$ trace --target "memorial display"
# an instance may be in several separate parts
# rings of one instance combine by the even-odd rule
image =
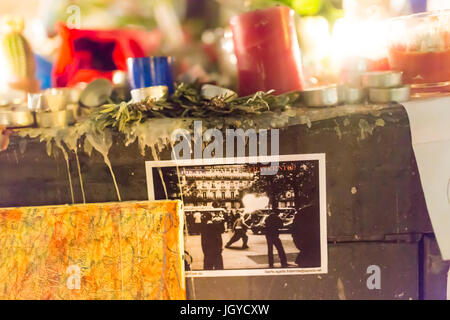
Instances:
[[[203,299],[415,299],[444,298],[448,284],[450,188],[448,143],[450,139],[448,96],[450,77],[450,8],[432,0],[226,0],[122,0],[46,0],[27,5],[20,0],[16,5],[0,4],[0,243],[0,299],[134,300]]]

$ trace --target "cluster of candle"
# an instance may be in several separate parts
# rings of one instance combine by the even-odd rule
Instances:
[[[358,74],[352,84],[348,83],[344,85],[332,85],[306,90],[301,93],[301,98],[304,105],[308,107],[331,107],[343,104],[363,104],[367,102],[376,103],[404,102],[410,100],[410,85],[403,85],[402,72],[386,71],[377,71],[375,72],[366,72]]]
[[[237,60],[240,95],[249,95],[259,91],[275,90],[275,94],[280,94],[292,91],[301,91],[306,87],[314,85],[314,81],[309,80],[315,76],[307,71],[307,79],[304,75],[294,14],[293,10],[282,6],[249,12],[232,18],[230,23],[233,34],[235,52]],[[328,23],[323,17],[301,18],[300,29],[300,34],[303,46],[307,47],[311,54],[306,57],[306,64],[311,65],[311,55],[313,64],[318,60],[331,58],[333,68],[326,71],[330,73],[338,74],[347,68],[349,59],[353,60],[358,57],[364,57],[365,70],[388,70],[387,59],[387,48],[381,44],[386,42],[380,28],[380,24],[376,22],[356,22],[351,19],[342,19],[337,22],[331,35]],[[367,64],[368,59],[378,63]],[[385,64],[377,62],[382,60]]]
[[[336,22],[331,35],[328,30],[328,23],[314,18],[302,19],[300,34],[303,44],[313,49],[315,58],[322,59],[328,54],[331,61],[331,68],[328,72],[334,73],[335,77],[328,77],[323,81],[317,80],[307,67],[307,77],[304,76],[293,11],[284,6],[249,12],[232,18],[230,23],[233,34],[235,55],[237,60],[240,95],[249,95],[259,91],[274,90],[276,95],[291,91],[301,91],[306,87],[316,87],[335,82],[340,83],[352,83],[355,73],[370,71],[397,71],[403,73],[403,82],[412,85],[413,93],[450,91],[450,81],[449,66],[450,62],[450,10],[409,16],[390,20],[382,20],[390,10],[381,11],[379,20],[372,17],[367,19],[349,14],[344,18]],[[354,3],[357,8],[369,9],[354,1],[345,3]],[[311,59],[306,56],[305,62],[310,65]],[[402,92],[408,96],[406,87]],[[379,0],[368,3],[379,4]]]

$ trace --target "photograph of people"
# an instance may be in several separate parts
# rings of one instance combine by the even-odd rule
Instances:
[[[320,270],[322,266],[322,232],[324,225],[321,221],[319,175],[319,160],[302,160],[280,162],[278,172],[273,175],[261,174],[265,167],[260,164],[209,165],[153,168],[152,176],[156,186],[161,183],[158,168],[162,171],[166,188],[171,198],[183,198],[186,226],[185,249],[191,254],[188,267],[191,272],[203,272],[206,277],[209,272],[219,272],[227,276],[227,271],[242,270],[256,274],[257,270],[270,270],[274,271],[286,269],[301,272],[305,268]],[[166,195],[160,192],[155,194],[155,199],[164,199]],[[159,191],[164,188],[154,188]]]

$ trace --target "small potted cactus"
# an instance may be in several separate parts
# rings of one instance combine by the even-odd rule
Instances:
[[[5,61],[7,75],[9,86],[12,89],[20,90],[28,92],[37,92],[40,88],[40,82],[35,78],[36,70],[36,65],[34,56],[30,46],[23,34],[24,26],[24,20],[21,18],[15,18],[9,17],[4,19],[2,26],[0,53]]]

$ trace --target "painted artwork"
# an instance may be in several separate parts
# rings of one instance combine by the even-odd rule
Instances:
[[[182,256],[184,251],[182,238],[183,224],[180,201],[156,201],[154,202],[132,202],[60,206],[16,208],[0,209],[0,299],[85,299],[116,300],[137,299],[150,300],[185,299],[184,266]]]

